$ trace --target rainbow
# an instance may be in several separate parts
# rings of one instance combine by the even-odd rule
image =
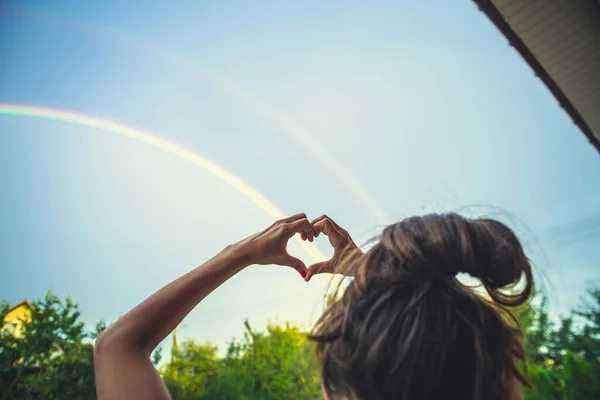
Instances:
[[[124,136],[171,154],[202,168],[212,174],[250,200],[259,208],[275,220],[283,218],[287,215],[259,192],[241,179],[215,163],[192,151],[168,141],[152,133],[115,122],[83,114],[66,111],[40,107],[0,103],[0,115],[28,117],[56,121],[90,127],[103,131]],[[325,256],[321,252],[313,243],[303,241],[296,236],[296,242],[315,262],[324,260]]]
[[[162,60],[172,65],[193,77],[210,83],[239,103],[279,128],[283,133],[297,142],[313,155],[330,170],[377,219],[379,223],[389,223],[388,218],[382,208],[369,192],[355,176],[317,142],[312,137],[307,130],[287,116],[242,87],[221,75],[209,70],[200,67],[191,61],[176,55],[164,49],[139,39],[117,28],[97,24],[90,21],[79,20],[65,15],[54,13],[48,10],[13,4],[10,9],[27,13],[29,16],[40,17],[67,25],[101,37],[105,37]]]

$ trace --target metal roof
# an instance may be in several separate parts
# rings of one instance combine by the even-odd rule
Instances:
[[[538,77],[543,81],[575,123],[587,137],[590,142],[600,151],[600,0],[473,0],[507,38],[509,42],[523,57],[533,69]]]

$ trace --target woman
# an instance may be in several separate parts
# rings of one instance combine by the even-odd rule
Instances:
[[[373,247],[364,254],[359,250],[347,232],[325,215],[311,222],[302,213],[277,222],[263,231],[226,248],[212,259],[161,289],[120,319],[101,335],[95,346],[95,376],[99,400],[170,399],[167,389],[150,361],[151,352],[201,300],[236,273],[253,264],[292,266],[307,282],[314,274],[340,272],[353,278],[340,300],[327,309],[309,337],[316,342],[321,367],[324,398],[329,400],[448,399],[521,400],[520,384],[527,384],[516,364],[525,361],[518,327],[508,308],[521,305],[529,299],[533,287],[531,267],[516,236],[506,225],[492,219],[470,219],[451,213],[409,218],[386,228]],[[297,233],[310,242],[321,233],[327,235],[334,249],[332,260],[314,265],[307,269],[303,262],[286,253],[287,242]],[[456,279],[457,273],[466,273],[482,282],[488,296],[479,295]]]

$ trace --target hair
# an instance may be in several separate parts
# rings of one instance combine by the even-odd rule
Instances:
[[[469,400],[506,400],[515,378],[524,385],[530,386],[518,367],[526,365],[520,327],[511,309],[527,302],[533,293],[532,269],[520,242],[511,229],[499,221],[483,218],[469,219],[453,213],[412,217],[386,227],[371,249],[349,265],[343,266],[354,278],[337,301],[325,310],[309,337],[316,345],[317,355],[321,365],[323,387],[328,397],[366,400],[455,398]],[[479,293],[457,279],[457,273],[465,273],[480,280],[486,291]]]

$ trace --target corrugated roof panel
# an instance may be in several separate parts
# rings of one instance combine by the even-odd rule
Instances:
[[[526,31],[523,34],[523,40],[527,40],[530,48],[547,48],[549,43],[556,39],[564,41],[569,40],[580,32],[579,30],[570,30],[567,35],[564,34],[565,30],[569,30],[570,27],[578,23],[581,12],[577,7],[569,7],[565,10],[564,6],[554,8],[555,14],[548,16],[548,19],[543,20],[534,26],[531,33]]]
[[[540,55],[538,59],[543,63],[549,66],[548,68],[555,76],[561,73],[565,70],[571,69],[573,57],[582,52],[586,52],[586,49],[589,48],[589,40],[587,40],[588,36],[581,32],[580,35],[569,38],[564,38],[560,37],[554,42],[556,46],[548,46],[548,49],[544,51],[537,51]],[[593,58],[597,54],[588,52],[586,57]]]
[[[538,34],[540,30],[544,31],[547,27],[547,22],[551,20],[555,21],[560,16],[565,16],[565,13],[569,13],[569,8],[559,2],[551,1],[547,2],[542,2],[535,0],[528,3],[528,6],[520,13],[508,19],[509,22],[514,29],[518,29],[523,40],[531,40],[534,35]]]
[[[518,36],[549,76],[577,110],[596,137],[600,138],[600,8],[597,2],[585,0],[493,0],[491,2],[502,15],[506,23]]]
[[[505,17],[509,18],[514,15],[521,12],[523,8],[527,7],[528,3],[524,1],[499,0],[494,2],[495,6],[500,10]]]
[[[578,96],[580,97],[574,97],[573,100],[573,104],[583,109],[588,102],[593,99],[590,98],[594,97],[599,100],[600,96],[600,93],[595,90],[594,85],[591,85]]]

